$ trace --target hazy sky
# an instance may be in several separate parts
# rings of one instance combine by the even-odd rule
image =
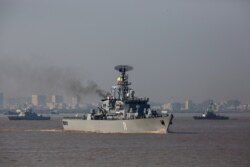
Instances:
[[[60,76],[73,75],[78,76],[81,81],[94,81],[102,88],[108,91],[115,82],[118,73],[113,69],[115,65],[122,64],[132,65],[135,69],[129,73],[137,96],[148,97],[157,102],[165,102],[171,99],[175,101],[182,101],[188,98],[198,102],[210,98],[217,100],[239,99],[243,102],[250,103],[250,0],[244,0],[125,0],[31,0],[0,0],[0,92],[11,95],[22,93],[31,94],[36,91],[28,88],[43,87],[53,93],[53,88],[49,88],[44,82],[40,82],[41,78],[46,77],[50,70],[55,71],[62,71]],[[41,75],[23,74],[29,71],[47,71]],[[29,83],[21,81],[25,79]]]

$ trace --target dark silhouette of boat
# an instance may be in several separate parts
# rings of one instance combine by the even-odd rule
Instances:
[[[225,116],[216,115],[213,109],[214,108],[213,101],[209,106],[206,112],[204,113],[200,116],[193,116],[194,119],[197,120],[205,119],[210,120],[226,120],[230,118]]]
[[[19,115],[15,116],[8,116],[9,120],[50,120],[50,117],[48,116],[43,116],[38,114],[34,112],[33,113],[31,108],[25,108],[25,110],[20,112]]]

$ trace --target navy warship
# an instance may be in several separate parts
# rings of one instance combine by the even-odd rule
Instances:
[[[29,107],[28,107],[23,110],[21,110],[17,113],[20,113],[16,116],[8,116],[9,120],[50,120],[50,117],[48,116],[43,116],[38,114],[34,112],[31,111],[33,110]]]
[[[194,116],[192,117],[196,120],[204,119],[203,120],[205,119],[206,121],[206,119],[211,120],[226,120],[230,118],[225,116],[216,115],[213,108],[214,108],[214,106],[213,102],[211,102],[208,107],[206,112],[204,113],[200,116]]]
[[[101,100],[101,104],[97,108],[96,110],[93,110],[88,114],[81,117],[64,117],[62,120],[63,127],[65,131],[81,131],[85,132],[108,133],[149,133],[166,134],[173,119],[173,115],[169,113],[165,114],[158,113],[157,111],[151,110],[149,102],[149,98],[139,98],[135,96],[135,91],[130,88],[131,82],[128,81],[128,76],[127,72],[132,70],[133,67],[126,65],[119,65],[114,68],[116,69],[120,74],[116,81],[116,85],[112,87],[111,91],[105,98]]]

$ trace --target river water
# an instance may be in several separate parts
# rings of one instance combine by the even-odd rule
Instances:
[[[0,167],[18,167],[22,166],[27,167],[72,167],[85,166],[89,167],[106,166],[126,166],[149,167],[159,166],[180,167],[224,167],[250,167],[250,113],[223,114],[230,117],[230,120],[193,120],[192,116],[196,114],[183,114],[179,113],[175,115],[173,124],[170,128],[171,133],[166,135],[148,134],[103,134],[70,132],[64,132],[62,128],[60,116],[54,117],[49,121],[10,121],[3,115],[0,116]]]

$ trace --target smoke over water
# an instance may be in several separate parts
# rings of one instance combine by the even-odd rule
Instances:
[[[69,91],[74,95],[83,95],[96,94],[100,96],[101,97],[105,97],[107,94],[107,92],[99,88],[99,86],[93,81],[88,81],[87,85],[83,85],[79,80],[67,80],[69,81],[65,82],[66,87],[65,87],[67,91]]]
[[[89,81],[86,76],[84,79],[82,71],[70,68],[65,68],[45,65],[30,63],[27,59],[25,60],[21,59],[17,60],[9,59],[11,58],[0,58],[0,92],[3,92],[5,97],[20,97],[29,96],[33,94],[38,94],[51,95],[56,94],[70,96],[77,96],[83,98],[90,95],[97,95],[104,98],[107,94],[107,92],[101,89],[98,84],[93,81]]]

